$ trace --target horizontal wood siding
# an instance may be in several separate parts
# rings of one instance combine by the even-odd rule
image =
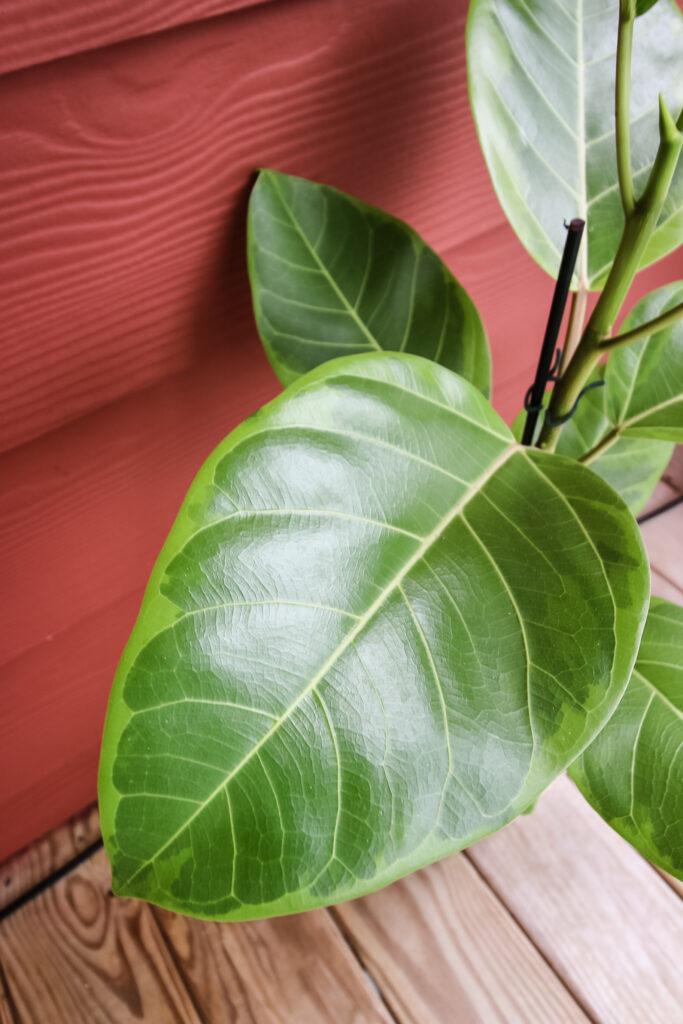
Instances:
[[[159,31],[272,0],[135,0],[131,3],[120,0],[41,0],[4,0],[0,22],[0,74],[17,69]]]
[[[3,331],[0,389],[0,516],[2,713],[0,717],[0,859],[92,801],[105,701],[117,660],[135,617],[147,577],[192,477],[215,443],[279,389],[257,342],[243,256],[246,202],[256,168],[271,166],[336,185],[409,220],[445,258],[481,310],[494,349],[494,403],[508,419],[516,413],[531,377],[553,284],[535,265],[507,226],[486,174],[468,106],[464,46],[467,0],[219,0],[184,4],[12,0],[3,11],[0,52],[27,67],[0,76],[0,203],[0,309]],[[642,274],[637,295],[681,273],[679,255]]]

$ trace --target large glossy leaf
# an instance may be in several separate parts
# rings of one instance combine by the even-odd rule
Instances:
[[[601,287],[614,256],[624,222],[617,182],[614,124],[614,86],[619,0],[472,0],[468,24],[468,68],[471,100],[483,150],[501,205],[524,245],[541,266],[555,277],[565,236],[562,220],[577,216],[587,220],[587,245],[582,246],[583,273],[591,289]],[[634,38],[631,112],[632,158],[636,190],[643,189],[658,146],[658,92],[663,93],[675,117],[683,104],[683,17],[674,0],[662,0],[636,20]],[[642,261],[644,266],[679,246],[683,229],[683,164],[681,160],[658,225]]]
[[[591,804],[612,827],[654,863],[683,879],[683,609],[665,600],[653,598],[634,672],[617,710],[604,729],[570,770],[570,775]]]
[[[411,356],[374,355],[341,359],[316,369],[230,435],[209,459],[193,485],[152,576],[137,625],[120,663],[108,710],[100,772],[102,823],[116,890],[195,915],[239,919],[298,911],[361,895],[494,831],[523,811],[600,730],[620,699],[633,665],[649,594],[647,561],[634,520],[617,495],[593,473],[560,456],[521,448],[477,389],[433,362]]]
[[[256,321],[269,361],[285,386],[309,370],[333,358],[354,353],[388,350],[414,353],[436,361],[472,381],[483,393],[489,394],[491,370],[488,343],[476,307],[442,261],[408,225],[333,188],[268,170],[260,173],[250,198],[248,228],[249,270]]]

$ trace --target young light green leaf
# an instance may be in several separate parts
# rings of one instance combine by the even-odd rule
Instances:
[[[491,368],[488,344],[481,320],[470,298],[435,252],[407,224],[338,190],[302,179],[268,170],[260,173],[251,195],[248,222],[248,261],[256,323],[271,365],[285,386],[307,371],[335,357],[373,351],[405,351],[429,358],[464,376],[488,396],[490,390]]]
[[[659,1],[657,0],[636,0],[636,18],[642,15],[645,13]]]
[[[521,448],[479,392],[461,377],[420,357],[382,354],[343,358],[314,370],[228,436],[199,472],[154,571],[139,618],[116,675],[106,722],[99,781],[102,828],[117,890],[193,915],[237,920],[299,911],[361,895],[491,833],[521,813],[598,732],[615,708],[632,671],[649,595],[647,558],[627,506],[599,478],[569,459]]]
[[[683,321],[677,321],[674,325],[617,349],[610,354],[607,362],[596,369],[589,382],[604,380],[604,386],[587,392],[581,400],[575,414],[562,430],[557,448],[559,453],[578,459],[602,476],[628,503],[635,515],[647,502],[671,456],[674,442],[683,439]],[[650,321],[683,301],[683,281],[659,288],[639,302],[623,325],[624,333]]]
[[[570,775],[588,801],[611,826],[652,862],[683,880],[683,609],[663,599],[653,598],[634,672],[617,711],[599,735],[570,769]]]
[[[654,334],[618,348],[609,357],[606,373],[606,406],[609,418],[623,436],[652,438],[677,442],[683,441],[683,319],[679,319],[672,325]],[[662,287],[647,296],[638,303],[624,323],[623,333],[645,324],[683,302],[683,282],[679,281]]]
[[[617,178],[614,126],[614,87],[619,0],[472,0],[468,22],[468,70],[471,101],[482,147],[500,202],[525,247],[543,268],[555,277],[564,240],[563,220],[578,216],[587,221],[587,238],[580,255],[581,275],[591,289],[601,288],[613,260],[624,223]],[[658,93],[662,92],[671,109],[678,112],[683,104],[683,17],[674,0],[662,0],[636,22],[632,67],[631,114],[631,144],[636,192],[644,188],[658,145]],[[683,230],[683,164],[681,160],[658,225],[643,256],[643,267],[679,246]]]

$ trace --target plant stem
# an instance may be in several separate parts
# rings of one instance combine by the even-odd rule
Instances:
[[[683,303],[681,303],[657,317],[630,330],[622,333],[613,338],[601,342],[599,347],[601,352],[607,352],[647,336],[655,334],[683,318]]]
[[[620,433],[620,427],[615,427],[604,436],[600,442],[578,459],[578,461],[585,465],[589,464],[596,458],[606,450],[610,448],[619,439]]]
[[[627,217],[635,208],[635,196],[632,171],[630,144],[630,106],[631,58],[635,17],[635,0],[622,0],[620,7],[617,49],[615,102],[616,147],[618,178],[623,209]]]
[[[646,247],[655,228],[675,170],[683,141],[683,134],[674,121],[660,95],[660,144],[643,195],[636,201],[633,211],[627,215],[618,249],[604,288],[593,311],[576,351],[561,379],[553,391],[547,416],[538,441],[539,447],[554,451],[559,435],[560,425],[550,426],[550,422],[559,420],[570,412],[594,368],[605,351],[603,344],[610,337],[613,325],[642,260]],[[683,114],[680,119],[683,127]]]

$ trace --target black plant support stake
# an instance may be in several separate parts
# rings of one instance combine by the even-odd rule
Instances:
[[[585,223],[582,219],[574,219],[567,225],[567,235],[558,276],[555,287],[544,338],[534,381],[527,393],[524,405],[527,415],[522,438],[522,444],[527,446],[532,444],[547,385],[550,380],[556,379],[554,375],[559,365],[560,351],[555,349]]]

